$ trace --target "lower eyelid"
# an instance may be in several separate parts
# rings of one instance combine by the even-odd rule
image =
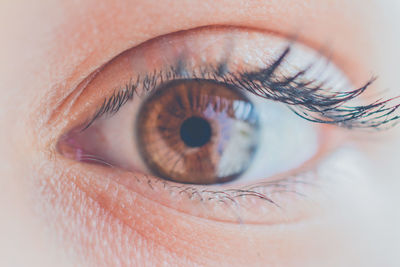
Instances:
[[[75,242],[82,239],[82,244],[76,247],[91,245],[94,240],[99,240],[97,245],[98,253],[114,253],[119,260],[130,262],[142,251],[151,251],[152,258],[163,259],[161,252],[166,250],[170,253],[179,255],[179,259],[183,258],[188,262],[204,263],[204,257],[214,265],[219,262],[245,266],[249,258],[259,259],[264,265],[277,255],[291,255],[291,249],[296,255],[305,250],[304,257],[314,258],[315,253],[319,253],[319,246],[310,247],[319,237],[309,238],[316,233],[321,232],[325,241],[336,242],[331,226],[320,222],[323,214],[335,212],[331,208],[327,210],[326,197],[308,199],[307,204],[312,207],[309,214],[304,214],[295,220],[282,222],[276,221],[269,224],[252,224],[248,225],[236,220],[233,222],[219,222],[178,211],[178,207],[169,207],[160,201],[156,193],[150,197],[146,192],[151,192],[145,176],[138,174],[137,178],[143,181],[143,193],[138,186],[131,188],[113,180],[126,174],[126,178],[133,178],[133,174],[92,165],[79,163],[57,156],[47,160],[49,165],[45,169],[51,172],[47,174],[50,180],[40,184],[40,192],[46,195],[45,207],[50,215],[50,222],[55,222],[57,228],[63,228],[65,240]],[[324,189],[330,195],[335,194],[338,186],[338,174],[343,175],[341,163],[333,159],[333,163],[339,164],[339,169],[324,169],[333,176],[326,188],[326,181],[322,184],[313,185],[310,189],[319,192]],[[351,161],[352,156],[346,158],[341,154],[337,154],[338,158],[345,162],[346,166],[356,171],[364,169],[356,162]],[[282,210],[280,218],[288,218],[290,211]],[[346,173],[340,180],[351,180],[352,176]],[[235,256],[235,262],[230,262],[232,254],[244,261],[239,263]],[[282,253],[282,245],[288,250]],[[82,247],[83,254],[89,248]],[[262,247],[264,252],[260,254],[259,247]],[[216,248],[214,244],[225,244]],[[343,194],[339,194],[338,198],[342,199]],[[249,240],[244,245],[243,240]]]
[[[254,184],[250,184],[246,186],[222,186],[206,187],[191,185],[178,184],[138,172],[124,171],[120,169],[81,163],[76,165],[77,171],[82,167],[86,176],[94,180],[86,184],[89,188],[85,190],[95,190],[102,187],[94,184],[110,179],[107,183],[121,186],[126,193],[126,197],[131,198],[130,194],[134,195],[138,193],[150,200],[185,214],[214,221],[219,221],[228,223],[265,224],[274,224],[291,223],[318,215],[319,208],[315,205],[310,205],[310,196],[318,195],[318,190],[315,186],[319,179],[311,172],[304,171],[307,176],[303,175],[283,174],[278,177]],[[104,197],[109,197],[115,194],[108,191],[101,193],[109,195]],[[122,199],[120,201],[125,202],[130,200]]]
[[[84,164],[85,177],[73,175],[80,178],[74,181],[78,187],[98,201],[107,210],[114,211],[119,219],[130,218],[137,208],[141,207],[133,202],[143,197],[148,201],[153,202],[155,206],[164,207],[169,214],[174,210],[176,215],[193,217],[194,220],[204,219],[215,222],[256,224],[268,225],[293,223],[315,214],[315,207],[308,207],[295,193],[295,187],[303,187],[301,191],[305,192],[304,187],[307,183],[306,181],[296,184],[296,181],[279,182],[283,188],[276,187],[270,182],[270,191],[279,195],[292,206],[279,206],[269,200],[262,194],[251,193],[234,189],[229,190],[213,189],[209,188],[205,189],[160,180],[159,178],[145,175],[141,173],[124,172],[104,167]],[[71,168],[69,173],[82,172],[77,165],[76,170]],[[153,209],[152,213],[156,214],[160,212]],[[255,212],[254,208],[263,212]],[[297,203],[293,206],[295,198]],[[253,210],[247,210],[250,206]]]
[[[232,248],[241,248],[240,243],[246,238],[255,237],[254,241],[258,240],[254,246],[255,250],[260,243],[278,238],[274,236],[285,231],[296,233],[290,226],[287,230],[281,228],[264,232],[263,236],[259,236],[257,229],[249,228],[245,229],[240,225],[219,224],[215,222],[201,220],[197,217],[193,217],[162,206],[136,193],[132,192],[116,183],[108,180],[107,174],[95,170],[91,171],[83,168],[74,169],[67,163],[59,162],[55,164],[64,170],[71,169],[58,181],[50,182],[46,187],[59,187],[61,182],[63,190],[58,192],[50,198],[57,200],[62,193],[68,200],[68,195],[72,194],[72,199],[60,204],[63,205],[74,204],[70,207],[66,206],[55,206],[58,210],[55,214],[61,214],[65,212],[72,217],[73,222],[60,218],[57,227],[65,226],[66,241],[76,242],[76,238],[81,238],[84,245],[88,244],[86,238],[96,238],[101,235],[98,249],[107,249],[107,246],[112,246],[108,249],[119,248],[128,251],[126,244],[137,249],[141,247],[147,251],[155,250],[151,257],[163,257],[157,254],[166,248],[171,253],[180,253],[179,258],[185,258],[190,262],[199,261],[198,252],[210,253],[206,258],[210,260],[229,262],[225,255],[230,255]],[[223,243],[229,240],[229,247],[219,247],[218,252],[208,249],[216,242]],[[251,251],[246,251],[243,256],[254,256]],[[117,254],[122,261],[126,255]],[[137,256],[138,251],[136,249],[132,256]],[[82,246],[84,252],[88,249]]]

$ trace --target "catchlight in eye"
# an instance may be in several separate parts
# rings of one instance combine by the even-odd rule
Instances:
[[[179,80],[163,85],[143,103],[139,113],[136,127],[137,131],[138,145],[144,160],[152,172],[164,178],[181,183],[208,184],[220,183],[234,180],[240,176],[249,166],[255,153],[258,141],[259,129],[257,112],[251,102],[245,95],[216,81],[194,80]]]

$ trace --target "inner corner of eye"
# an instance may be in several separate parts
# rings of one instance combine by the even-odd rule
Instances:
[[[203,185],[253,181],[296,168],[311,159],[320,149],[318,134],[314,127],[288,110],[284,105],[276,101],[263,99],[252,94],[250,89],[240,85],[252,82],[261,85],[271,78],[266,76],[287,46],[288,41],[283,38],[255,31],[216,29],[208,31],[189,31],[154,40],[125,52],[106,65],[89,84],[87,90],[103,89],[109,92],[100,103],[101,115],[110,115],[105,118],[96,117],[90,125],[83,130],[74,130],[64,136],[59,143],[59,150],[66,156],[80,162],[123,168],[129,171],[138,171],[155,175],[163,179],[180,183]],[[298,56],[286,57],[287,64],[280,66],[282,72],[293,73],[304,65],[306,60],[315,56],[315,52],[300,46],[293,46],[291,53]],[[252,72],[254,81],[244,80],[243,66],[258,66],[258,73]],[[102,79],[103,74],[113,78]],[[139,94],[147,97],[138,98]]]

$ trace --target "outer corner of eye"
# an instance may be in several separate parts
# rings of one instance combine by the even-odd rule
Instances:
[[[315,193],[306,184],[318,183],[319,175],[312,175],[327,155],[337,148],[335,131],[324,123],[335,124],[335,119],[347,116],[343,110],[335,109],[335,101],[345,100],[332,93],[348,85],[347,77],[332,63],[323,71],[320,64],[309,64],[328,61],[312,49],[297,43],[291,44],[283,37],[246,29],[224,28],[214,27],[210,29],[191,30],[154,39],[122,53],[104,66],[86,86],[84,98],[93,98],[92,105],[86,105],[95,115],[86,127],[66,133],[58,143],[62,154],[84,164],[100,164],[112,169],[123,169],[129,174],[119,177],[115,176],[117,182],[133,191],[139,191],[165,205],[183,212],[210,219],[229,222],[275,223],[301,218],[308,209],[306,201],[297,201],[302,195]],[[325,83],[328,77],[339,83]]]

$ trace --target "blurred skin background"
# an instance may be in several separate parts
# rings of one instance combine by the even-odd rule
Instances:
[[[333,175],[334,181],[323,185],[326,198],[312,218],[289,223],[249,224],[222,223],[217,221],[201,219],[166,207],[142,193],[131,192],[110,182],[98,182],[95,178],[101,171],[61,160],[55,148],[61,129],[75,118],[58,110],[60,104],[84,78],[119,54],[148,40],[174,32],[212,25],[223,25],[276,33],[283,36],[297,35],[300,42],[316,50],[328,46],[331,50],[330,58],[343,72],[351,82],[359,86],[373,76],[379,77],[371,89],[375,99],[400,96],[400,18],[400,2],[396,0],[298,0],[246,1],[234,0],[152,1],[144,0],[118,1],[13,1],[1,0],[0,5],[0,178],[0,266],[9,266],[400,266],[400,208],[400,181],[399,177],[400,135],[398,128],[371,134],[362,133],[353,135],[357,163],[346,161],[350,171],[344,175],[339,172]],[[126,202],[125,194],[129,194],[130,200]]]

